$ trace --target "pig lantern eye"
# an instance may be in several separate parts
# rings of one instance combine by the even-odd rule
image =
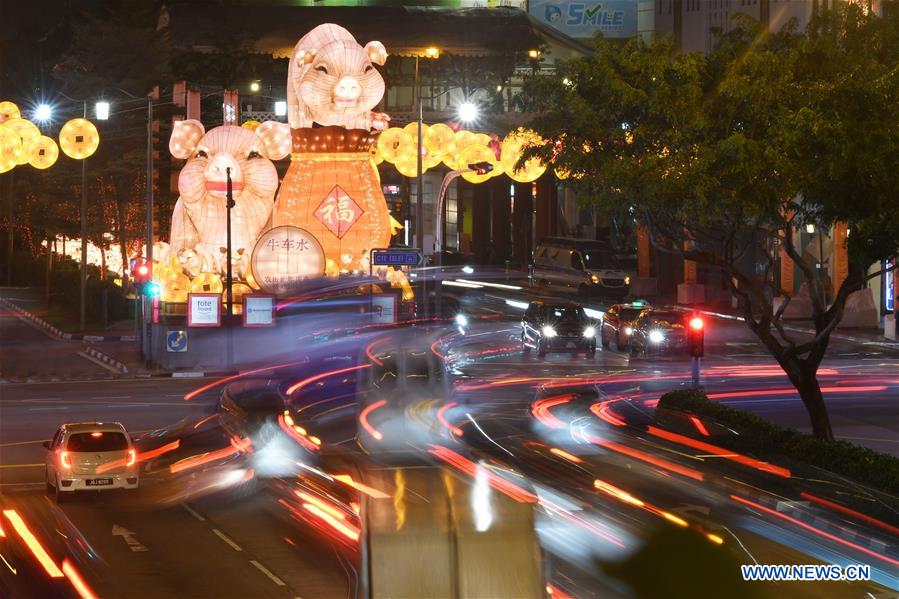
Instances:
[[[363,70],[363,74],[365,74],[375,69],[374,68],[373,66],[369,64],[368,66],[367,64]]]
[[[247,156],[247,160],[252,159],[261,158],[262,156],[258,151],[254,150],[251,150]]]
[[[328,74],[328,72],[327,68],[323,65],[318,65],[320,66],[315,67],[315,70],[320,72],[324,74]]]
[[[207,152],[203,150],[199,150],[196,155],[196,158],[208,158],[208,156]]]

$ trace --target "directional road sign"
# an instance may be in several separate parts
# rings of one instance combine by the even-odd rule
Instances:
[[[379,266],[419,266],[423,261],[423,257],[420,251],[416,249],[397,249],[380,249],[372,251],[372,264]]]

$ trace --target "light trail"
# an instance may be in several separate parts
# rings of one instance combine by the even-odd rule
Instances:
[[[92,590],[83,579],[80,574],[70,562],[67,558],[64,558],[62,564],[62,570],[69,579],[81,598],[84,599],[98,599],[97,595]]]
[[[616,442],[595,437],[590,437],[586,439],[590,442],[616,452],[648,463],[660,468],[700,481],[704,480],[703,474],[691,468],[677,464]]]
[[[333,478],[347,485],[360,491],[373,498],[380,499],[386,499],[391,496],[379,490],[354,480],[350,475],[342,474],[338,475],[332,475]]]
[[[300,389],[312,383],[322,379],[337,375],[360,370],[370,368],[372,364],[363,364],[325,372],[309,377],[298,382],[289,387],[286,391],[286,395],[291,395]]]
[[[188,401],[199,394],[203,392],[230,381],[249,375],[281,368],[293,366],[306,363],[305,361],[296,361],[285,363],[240,373],[223,378],[201,387],[185,395],[183,400]]]
[[[532,413],[536,419],[548,427],[554,429],[561,429],[566,427],[566,424],[555,416],[551,414],[550,409],[557,406],[567,404],[576,396],[572,394],[565,394],[541,399],[535,402],[532,406]]]
[[[371,413],[387,404],[387,399],[382,399],[368,406],[361,411],[359,417],[359,421],[363,428],[375,439],[379,441],[383,440],[383,434],[372,425],[369,423],[368,418]]]
[[[521,503],[535,503],[539,500],[536,495],[487,469],[488,484],[495,489]],[[431,445],[430,453],[446,462],[472,477],[476,478],[479,469],[484,467],[447,448],[441,446]]]
[[[611,409],[611,404],[614,402],[621,401],[620,397],[601,402],[596,403],[590,406],[590,411],[594,413],[597,417],[614,426],[626,426],[628,423]]]
[[[38,540],[15,509],[7,509],[2,511],[9,521],[13,528],[48,574],[51,578],[61,578],[66,576],[54,562],[45,549]]]
[[[831,501],[824,499],[803,491],[800,494],[801,497],[835,510],[841,512],[846,515],[854,517],[873,525],[884,529],[895,535],[899,536],[899,528],[896,527],[872,517]]]
[[[461,437],[464,433],[462,429],[453,425],[446,419],[445,414],[448,410],[457,405],[457,402],[452,401],[446,404],[437,410],[436,414],[439,422],[447,429],[457,437]]]
[[[549,449],[550,453],[551,453],[569,461],[578,464],[583,462],[582,459],[562,449],[553,447]]]

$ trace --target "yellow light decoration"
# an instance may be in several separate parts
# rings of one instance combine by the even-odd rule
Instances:
[[[490,136],[484,133],[475,133],[473,139],[474,139],[474,143],[478,143],[484,145],[489,145],[491,140]]]
[[[241,128],[242,127],[251,131],[255,131],[261,123],[255,120],[248,120],[241,124]]]
[[[542,139],[535,132],[520,128],[509,133],[502,142],[501,160],[506,174],[515,181],[523,183],[532,182],[541,176],[546,171],[546,166],[537,158],[529,159],[520,170],[515,170],[515,166],[521,157],[525,147],[529,145],[540,145],[544,143]]]
[[[448,126],[442,123],[438,123],[430,126],[424,135],[423,139],[423,143],[427,151],[431,154],[441,157],[456,152],[455,135],[453,130]]]
[[[395,166],[398,172],[403,176],[412,178],[417,176],[417,160],[414,155],[410,157],[404,157],[396,162],[395,161]],[[423,162],[423,173],[427,170]]]
[[[22,118],[12,118],[4,122],[2,126],[12,131],[19,137],[22,149],[18,155],[16,165],[26,165],[29,161],[28,145],[32,140],[41,136],[40,131],[36,125],[30,121]]]
[[[558,180],[563,181],[568,179],[571,175],[570,171],[566,169],[559,167],[554,167],[554,173]]]
[[[378,139],[377,146],[384,160],[393,163],[411,154],[414,156],[415,148],[415,143],[411,135],[402,129],[392,127],[381,133]]]
[[[458,152],[453,152],[443,156],[442,159],[443,163],[452,170],[457,170],[458,164]]]
[[[260,290],[260,287],[256,281],[254,276],[251,271],[246,274],[246,282],[252,289],[256,290]]]
[[[95,152],[99,145],[99,134],[93,123],[86,119],[82,118],[78,118],[68,121],[62,128],[59,135],[60,140],[59,144],[63,152],[68,156],[75,159],[83,159],[89,157]]]
[[[465,148],[474,143],[476,143],[475,138],[475,134],[473,132],[466,130],[461,130],[454,133],[455,148],[457,153],[461,153]]]
[[[28,155],[28,161],[31,166],[40,170],[48,168],[57,161],[59,153],[59,149],[56,143],[52,138],[45,136],[39,136],[29,142],[25,153]]]
[[[460,153],[459,160],[460,165],[464,168],[470,164],[481,162],[496,163],[496,159],[495,155],[491,149],[485,145],[481,144],[472,144],[467,147]],[[493,172],[481,174],[471,171],[464,171],[461,176],[471,183],[481,183],[489,179],[494,176]]]
[[[21,139],[13,130],[0,126],[0,173],[7,172],[17,165],[20,154],[23,153]]]
[[[238,282],[232,282],[232,290],[233,312],[235,314],[242,314],[243,302],[243,296],[249,294],[253,293],[253,289],[246,284]],[[227,301],[227,294],[224,290],[222,293],[222,301],[224,305]]]
[[[170,273],[163,282],[162,287],[162,297],[163,301],[177,303],[186,302],[192,286],[190,280],[186,275],[177,273]]]
[[[21,116],[20,110],[16,104],[10,101],[2,101],[0,104],[0,125],[9,119],[18,118]]]
[[[336,262],[330,259],[326,259],[325,276],[331,278],[337,278],[340,274],[340,270]]]
[[[403,130],[409,134],[417,145],[418,138],[417,125],[417,121],[414,121],[407,124],[403,129]],[[422,141],[426,137],[429,129],[429,125],[423,123],[422,132]]]
[[[377,144],[374,144],[370,150],[370,153],[373,164],[376,166],[382,163],[384,159]]]
[[[191,283],[191,293],[221,293],[223,289],[223,284],[220,276],[213,273],[205,272],[199,274]]]

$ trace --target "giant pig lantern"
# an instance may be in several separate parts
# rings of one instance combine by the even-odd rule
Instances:
[[[232,251],[236,254],[249,253],[271,217],[274,195],[278,185],[278,175],[271,161],[284,158],[290,151],[290,137],[287,125],[270,121],[261,124],[255,131],[228,125],[214,128],[207,132],[198,120],[184,120],[175,122],[169,148],[174,157],[188,160],[180,173],[178,183],[180,195],[172,215],[170,249],[174,256],[186,258],[187,254],[195,254],[204,270],[224,272],[224,262],[220,258],[221,248],[227,247],[227,175],[229,168],[235,205],[232,209]]]
[[[370,152],[378,131],[385,128],[389,117],[371,111],[381,100],[385,87],[383,79],[373,65],[383,65],[387,56],[384,45],[374,41],[361,46],[347,30],[334,24],[323,24],[310,31],[295,46],[288,70],[288,114],[292,139],[292,160],[279,192],[272,220],[273,226],[292,225],[309,231],[320,243],[327,259],[335,261],[341,271],[367,270],[369,249],[388,246],[390,237],[390,218]]]

